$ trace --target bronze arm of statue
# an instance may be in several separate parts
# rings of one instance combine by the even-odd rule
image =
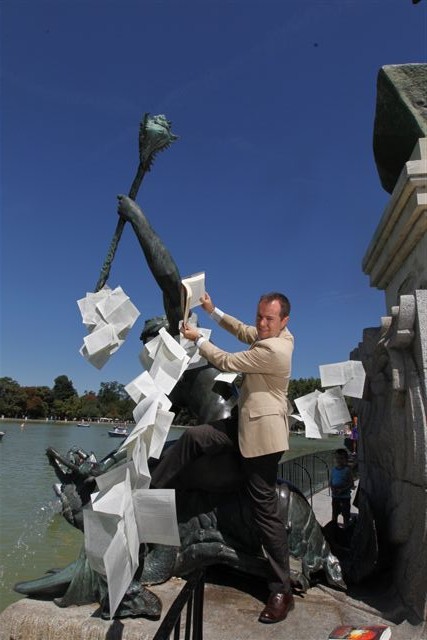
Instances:
[[[173,336],[178,335],[179,331],[178,325],[181,318],[180,293],[181,279],[178,268],[170,253],[152,227],[141,209],[135,202],[125,195],[118,195],[118,212],[120,216],[130,222],[142,249],[149,267],[163,294],[163,302],[169,326],[169,331]]]
[[[166,315],[167,323],[160,317],[147,321],[142,336],[144,341],[151,339],[157,334],[161,326],[166,326],[170,334],[174,336],[179,335],[179,322],[182,318],[181,305],[181,277],[177,266],[172,256],[150,224],[140,207],[131,199],[124,195],[118,195],[118,214],[130,222],[139,242],[151,271],[163,294],[163,302]],[[171,393],[169,398],[176,407],[188,409],[202,423],[228,417],[236,404],[237,390],[230,385],[225,390],[214,380],[219,371],[209,363],[203,367],[187,370],[183,375]]]

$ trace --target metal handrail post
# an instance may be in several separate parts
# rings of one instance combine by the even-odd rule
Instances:
[[[313,505],[313,498],[312,481],[311,476],[306,467],[298,463],[293,460],[293,464],[300,467],[307,475],[309,479],[310,494],[310,498],[311,508]]]
[[[321,461],[326,467],[327,473],[327,477],[328,485],[329,487],[329,479],[330,473],[329,466],[326,461],[316,454],[312,454],[314,458],[315,458]],[[329,493],[330,495],[330,490]]]

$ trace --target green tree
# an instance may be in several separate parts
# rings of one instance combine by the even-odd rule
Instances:
[[[43,419],[47,417],[48,411],[48,406],[37,393],[36,388],[32,387],[26,387],[25,390],[27,394],[26,409],[26,414],[28,418],[37,419]]]
[[[53,392],[48,386],[39,386],[37,387],[25,387],[23,388],[27,396],[27,413],[28,417],[36,419],[42,419],[51,415],[53,402]]]
[[[73,396],[78,396],[77,392],[74,387],[72,381],[65,375],[61,375],[54,379],[53,394],[53,399],[56,401],[63,401],[68,399]]]
[[[97,395],[92,391],[86,392],[81,399],[81,404],[80,411],[81,413],[80,418],[87,418],[94,419],[98,418],[102,416],[101,410],[99,406],[98,399]]]
[[[321,390],[321,382],[319,378],[301,378],[290,380],[288,391],[288,397],[291,403],[294,405],[294,400],[298,398],[308,394],[316,390]]]
[[[128,397],[123,384],[114,381],[112,382],[102,382],[98,394],[98,402],[103,416],[107,417],[123,419],[122,415],[123,403]]]
[[[77,394],[76,396],[72,396],[63,402],[63,412],[67,420],[79,419],[83,417],[82,414],[82,400]]]
[[[12,418],[22,418],[25,414],[27,397],[25,392],[16,381],[9,377],[2,377],[0,380],[0,415]]]

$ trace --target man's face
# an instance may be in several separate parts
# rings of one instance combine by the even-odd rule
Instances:
[[[281,307],[278,299],[271,302],[261,301],[258,306],[256,320],[256,326],[259,340],[273,337],[277,337],[282,329],[286,326],[289,316],[282,318],[280,316]]]

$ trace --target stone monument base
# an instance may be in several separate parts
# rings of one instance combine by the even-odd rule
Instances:
[[[151,640],[159,627],[164,616],[186,582],[180,579],[171,579],[167,583],[149,588],[161,598],[163,606],[161,619],[157,621],[149,620],[145,618],[128,618],[121,620],[105,620],[99,617],[100,608],[98,604],[93,604],[60,608],[52,601],[24,598],[6,608],[0,615],[0,640]]]
[[[305,594],[295,595],[295,608],[285,621],[272,625],[260,624],[258,619],[266,593],[257,582],[244,576],[238,577],[232,574],[220,583],[207,583],[205,587],[203,626],[203,640],[315,640],[326,640],[331,630],[340,624],[387,624],[392,628],[392,640],[426,640],[427,632],[426,623],[414,626],[407,622],[393,623],[383,614],[375,596],[370,592],[363,593],[363,599],[319,585],[310,589]],[[25,598],[11,605],[0,614],[0,640],[152,640],[169,608],[185,582],[178,579],[171,579],[167,583],[149,588],[162,598],[163,605],[162,620],[152,621],[142,618],[107,621],[97,617],[98,605],[74,606],[63,609],[48,601],[34,600]],[[373,600],[379,608],[372,608]],[[180,639],[185,638],[182,628]]]

